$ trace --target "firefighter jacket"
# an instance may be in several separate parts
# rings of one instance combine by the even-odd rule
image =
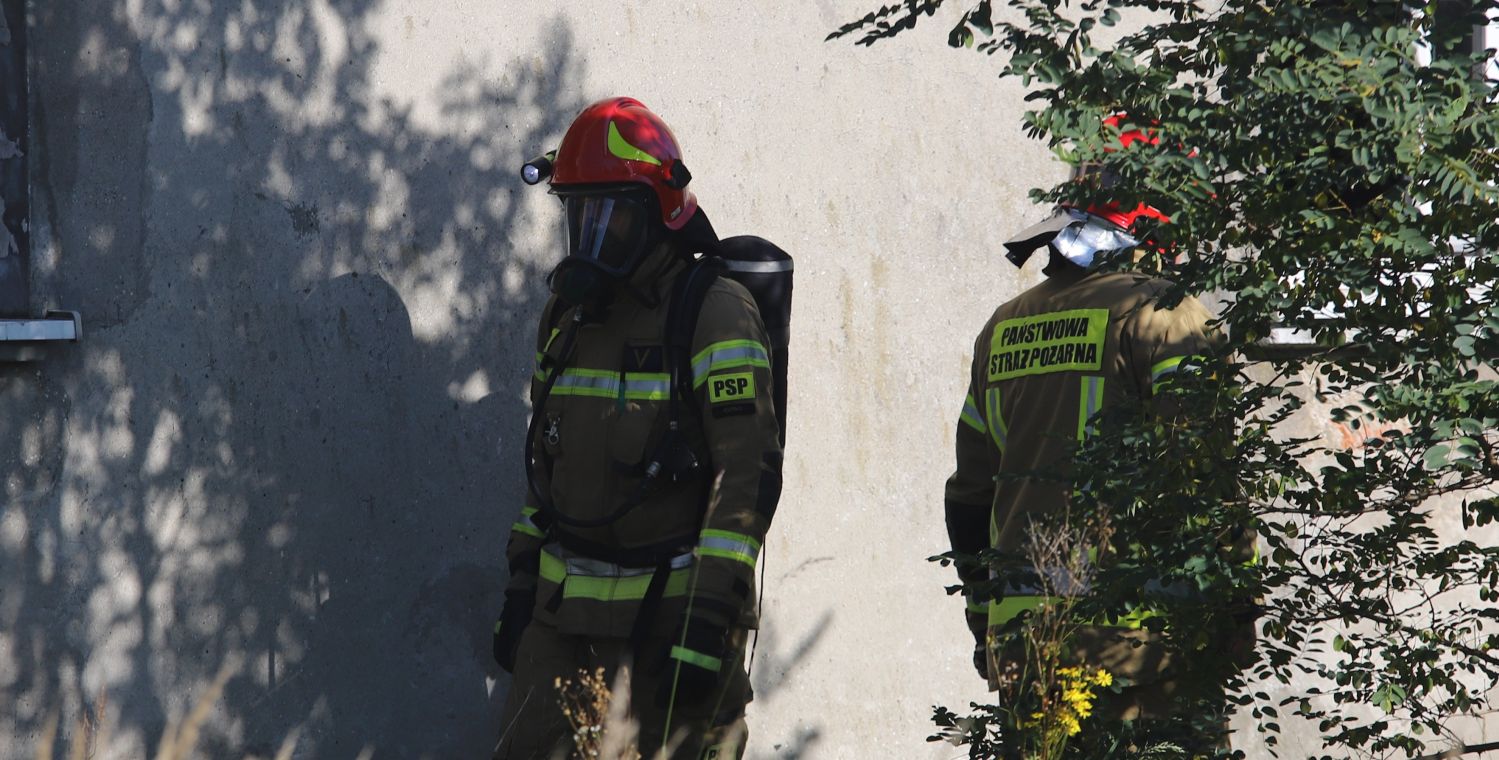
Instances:
[[[989,545],[1004,552],[1020,552],[1031,515],[1057,513],[1067,505],[1068,485],[1039,473],[1066,474],[1075,444],[1089,434],[1089,420],[1103,408],[1130,398],[1149,400],[1156,386],[1184,366],[1183,361],[1210,348],[1209,314],[1196,299],[1186,298],[1174,309],[1157,308],[1154,301],[1171,283],[1136,274],[1089,272],[1072,265],[995,310],[975,342],[968,391],[956,430],[956,469],[945,490],[948,530],[954,550],[971,554]],[[1073,639],[1080,656],[1116,675],[1145,681],[1168,665],[1161,647],[1136,645],[1152,637],[1137,624],[1084,626]],[[1003,624],[1045,601],[1037,589],[1008,587],[1002,598],[977,605],[969,599],[969,623],[978,633]],[[959,573],[965,582],[981,580],[988,570],[969,568]]]
[[[766,332],[752,297],[739,283],[720,277],[708,290],[692,336],[689,360],[692,394],[678,414],[683,435],[701,464],[697,477],[656,479],[639,504],[609,525],[583,528],[548,522],[536,503],[527,503],[512,530],[507,551],[512,591],[536,591],[535,617],[565,634],[616,637],[629,636],[658,567],[669,565],[661,601],[648,622],[648,636],[670,635],[690,599],[692,614],[722,626],[756,626],[754,570],[781,491],[781,455]],[[671,395],[666,324],[672,283],[684,266],[677,261],[645,285],[644,292],[620,293],[601,321],[580,323],[574,341],[566,340],[574,312],[550,302],[538,331],[536,368],[531,387],[533,414],[541,416],[534,445],[537,485],[561,513],[583,520],[607,516],[639,490],[648,461],[666,430]],[[560,373],[546,398],[539,397],[551,373]]]

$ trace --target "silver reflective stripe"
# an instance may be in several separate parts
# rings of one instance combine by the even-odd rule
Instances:
[[[716,349],[698,361],[693,366],[694,382],[705,377],[714,365],[726,365],[739,362],[749,363],[754,361],[768,362],[768,357],[764,349],[758,346],[742,346],[732,348]]]
[[[751,542],[726,538],[718,536],[705,536],[700,539],[700,548],[721,550],[741,554],[753,560],[758,558],[759,547]]]
[[[520,532],[538,537],[543,537],[545,533],[532,519],[532,515],[536,514],[538,510],[530,507],[524,507],[521,514],[512,527]]]
[[[730,271],[748,273],[769,273],[792,272],[794,264],[792,260],[766,261],[748,261],[724,259],[725,268]]]
[[[564,371],[563,375],[559,377],[554,387],[559,388],[587,388],[614,393],[618,391],[619,387],[618,378],[614,376],[606,377],[594,377],[577,375]]]
[[[1096,376],[1082,376],[1080,380],[1080,395],[1077,439],[1081,441],[1094,431],[1091,422],[1101,409],[1103,404],[1103,394],[1105,378]]]
[[[630,392],[656,394],[667,394],[670,388],[670,380],[626,380],[626,389]]]
[[[634,577],[650,575],[656,571],[656,567],[625,567],[606,561],[575,555],[555,544],[548,544],[543,550],[564,562],[567,574],[573,576],[611,578]],[[669,569],[676,570],[692,566],[693,554],[689,552],[671,557]]]
[[[612,396],[619,395],[620,387],[618,374],[584,374],[571,370],[565,370],[554,387],[565,393],[569,391],[587,390],[596,392],[588,395]],[[624,384],[624,391],[633,397],[638,396],[653,399],[665,398],[668,394],[670,385],[669,379],[644,379],[633,377],[627,374]]]
[[[986,428],[983,418],[971,394],[965,398],[965,402],[960,416],[960,420],[982,433]]]
[[[1054,567],[1037,571],[1047,576],[1047,584],[1032,583],[1006,583],[1001,596],[1047,596],[1055,598],[1070,598],[1085,595],[1092,586],[1088,578],[1074,578],[1066,568]],[[1045,588],[1048,584],[1054,588]]]
[[[1002,415],[1000,389],[996,386],[986,390],[986,419],[990,434],[1000,452],[1004,452],[1007,444],[1007,428]]]

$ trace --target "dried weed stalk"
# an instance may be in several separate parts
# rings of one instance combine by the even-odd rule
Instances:
[[[571,758],[578,760],[640,760],[641,756],[637,748],[639,727],[629,716],[629,698],[628,669],[622,667],[612,689],[605,679],[605,669],[599,667],[593,671],[580,670],[574,679],[557,678],[555,682],[562,711],[571,726],[574,746]]]
[[[1068,739],[1080,731],[1080,723],[1091,712],[1093,687],[1105,684],[1108,674],[1067,665],[1068,646],[1081,623],[1072,613],[1078,598],[1090,591],[1097,572],[1096,557],[1108,546],[1113,530],[1105,514],[1078,524],[1068,511],[1056,523],[1031,522],[1026,558],[1037,573],[1037,594],[1048,599],[1031,613],[1023,633],[1025,653],[1024,664],[1012,663],[998,676],[1001,698],[1010,705],[1035,705],[1034,709],[1020,707],[1012,717],[1012,727],[1022,735],[1013,737],[1028,748],[1026,756],[1032,760],[1057,760],[1062,757]]]
[[[237,661],[231,660],[223,666],[187,715],[180,723],[175,720],[169,721],[156,753],[156,760],[189,760],[196,755],[195,751],[202,729],[229,680],[239,669]],[[76,721],[69,745],[68,760],[93,760],[107,744],[106,724],[109,706],[106,693],[101,692],[90,710],[85,710]],[[53,760],[56,734],[59,718],[55,710],[46,721],[35,754],[36,760]],[[280,747],[275,760],[290,760],[295,748],[299,732],[293,731]]]

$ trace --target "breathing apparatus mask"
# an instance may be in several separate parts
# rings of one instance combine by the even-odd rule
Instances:
[[[608,306],[621,284],[628,280],[665,238],[666,231],[660,223],[653,193],[645,186],[590,188],[586,191],[557,193],[564,207],[567,247],[567,256],[548,274],[548,283],[553,293],[566,305],[579,307],[594,315]]]

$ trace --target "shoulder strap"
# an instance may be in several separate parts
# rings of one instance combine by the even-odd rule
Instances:
[[[707,292],[725,269],[723,260],[716,256],[708,255],[694,260],[675,281],[667,315],[665,343],[666,358],[672,378],[673,393],[671,415],[676,420],[678,400],[690,401],[693,397],[692,342]]]

